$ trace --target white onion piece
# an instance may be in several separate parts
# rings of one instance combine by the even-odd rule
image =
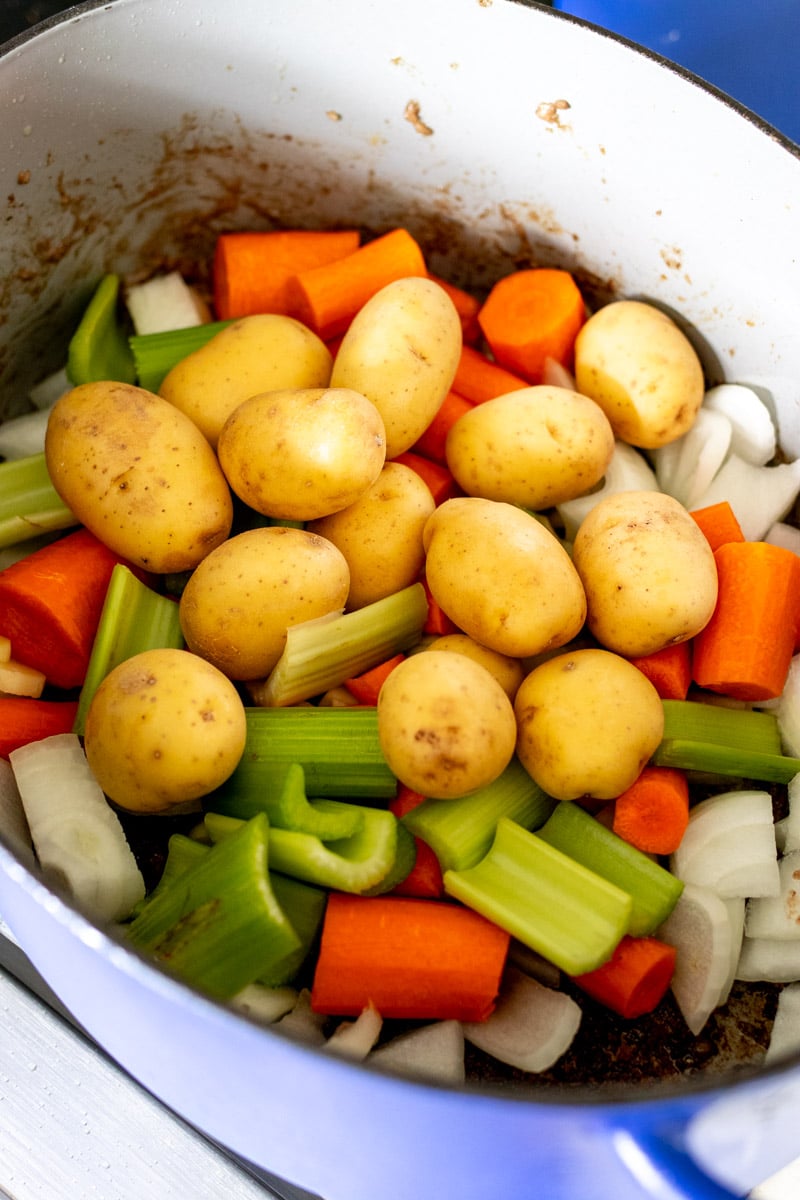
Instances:
[[[568,1049],[579,1027],[581,1019],[581,1008],[566,994],[544,986],[514,967],[507,967],[495,1011],[484,1022],[465,1022],[463,1026],[465,1039],[502,1062],[524,1071],[537,1072],[548,1070]]]
[[[380,1035],[382,1024],[382,1016],[372,1004],[368,1004],[354,1021],[341,1021],[325,1044],[325,1049],[333,1053],[354,1061],[363,1061],[373,1049]]]
[[[775,823],[776,841],[779,852],[784,855],[800,850],[800,776],[794,776],[787,785],[788,814]]]
[[[800,755],[800,655],[795,655],[792,659],[782,692],[773,708],[777,723],[783,749],[785,754],[795,757]]]
[[[762,789],[743,789],[715,794],[694,805],[690,811],[688,824],[680,845],[673,856],[675,868],[689,864],[696,852],[703,850],[706,842],[720,834],[744,825],[772,825],[772,801],[769,793]]]
[[[9,761],[5,759],[0,759],[0,830],[8,844],[27,865],[33,865],[34,861],[33,849],[30,831],[23,807],[13,770]]]
[[[67,733],[49,737],[12,751],[9,757],[16,779],[38,860],[43,870],[63,883],[75,900],[96,918],[112,921],[123,920],[145,895],[144,881],[119,820],[92,774],[77,735]]]
[[[209,322],[210,316],[207,308],[177,270],[166,274],[154,276],[143,283],[131,286],[126,290],[125,301],[136,333],[141,335],[197,326]]]
[[[269,987],[256,983],[248,985],[233,997],[230,1002],[234,1008],[262,1024],[273,1024],[293,1009],[298,997],[297,990],[289,986]]]
[[[765,1066],[800,1050],[800,983],[791,983],[782,989],[779,995],[769,1043],[764,1060]]]
[[[651,451],[650,455],[660,487],[690,510],[708,489],[725,460],[730,447],[732,434],[731,424],[724,415],[701,408],[691,428],[682,436],[666,446]]]
[[[737,980],[748,982],[790,983],[800,981],[800,940],[753,938],[745,936],[742,943],[742,947],[736,974]]]
[[[328,1018],[323,1014],[316,1013],[311,1007],[311,993],[306,987],[299,991],[295,1004],[289,1012],[275,1023],[275,1027],[295,1039],[311,1045],[321,1045],[327,1041],[323,1030]]]
[[[723,384],[707,390],[702,407],[725,416],[730,423],[732,431],[731,450],[745,460],[759,466],[764,466],[774,458],[777,446],[776,430],[768,408],[752,388],[739,384]]]
[[[777,520],[767,531],[763,540],[771,544],[782,547],[800,555],[800,528]]]
[[[585,517],[600,500],[610,495],[628,491],[650,490],[660,491],[654,471],[643,455],[637,450],[623,442],[617,441],[601,486],[590,493],[564,502],[556,506],[559,515],[564,524],[566,541],[572,541],[579,526]]]
[[[28,397],[32,405],[38,409],[46,409],[52,407],[62,394],[71,389],[72,385],[67,375],[66,367],[62,367],[44,378],[29,390]]]
[[[745,912],[746,900],[741,897],[722,899],[728,911],[731,933],[730,958],[727,977],[720,991],[718,1006],[724,1005],[727,1001],[735,979],[744,933]]]
[[[543,985],[553,988],[559,988],[561,981],[561,971],[557,966],[534,950],[515,938],[512,938],[509,946],[508,957],[508,962],[536,980]]]
[[[442,1020],[421,1026],[398,1035],[373,1051],[367,1061],[386,1070],[412,1077],[422,1078],[448,1085],[458,1086],[465,1081],[464,1034],[460,1021],[454,1020]]]
[[[710,889],[687,884],[669,916],[659,929],[659,938],[676,948],[676,966],[670,986],[677,1004],[691,1033],[698,1035],[719,1003],[722,990],[728,979],[731,963],[732,928],[726,903]]]
[[[745,921],[745,935],[751,938],[800,939],[800,851],[794,851],[779,860],[780,893],[773,897],[750,898],[747,903]]]
[[[671,868],[674,874],[685,882],[712,889],[723,898],[775,895],[779,889],[779,877],[771,798],[768,793],[758,790],[723,793],[700,802],[691,810],[688,824],[680,845],[671,857]]]
[[[760,541],[770,528],[785,517],[794,503],[800,490],[800,459],[770,467],[760,467],[747,462],[738,455],[730,454],[709,487],[693,507],[699,509],[725,500],[729,501],[746,540]]]
[[[541,381],[544,385],[559,387],[574,391],[576,390],[576,382],[574,376],[564,365],[549,356],[544,359]]]
[[[37,410],[11,419],[0,424],[0,457],[10,460],[15,460],[39,454],[44,451],[44,443],[49,414],[48,410]]]

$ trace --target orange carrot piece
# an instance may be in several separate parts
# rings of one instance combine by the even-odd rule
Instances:
[[[436,899],[444,896],[444,887],[442,869],[435,852],[424,840],[415,836],[416,857],[414,866],[406,878],[392,890],[391,894]],[[401,784],[398,788],[397,796],[389,802],[389,809],[398,820],[414,809],[426,798],[422,795]]]
[[[514,272],[498,281],[491,290],[479,313],[479,323],[488,344],[498,363],[532,383],[540,383],[546,358],[550,358],[569,368],[572,364],[575,339],[585,320],[585,303],[573,276],[567,271],[548,268],[533,268]]]
[[[346,680],[344,685],[348,690],[358,701],[360,705],[369,706],[377,705],[378,695],[385,680],[398,664],[404,661],[405,655],[400,653],[356,677]]]
[[[222,320],[261,313],[291,314],[289,282],[298,273],[336,260],[354,252],[360,246],[360,236],[357,230],[328,231],[281,230],[275,231],[232,232],[219,235],[215,248],[212,277],[214,305],[217,317]]]
[[[446,465],[446,455],[445,450],[448,433],[459,418],[474,408],[474,404],[451,389],[446,395],[440,407],[427,428],[412,448],[412,451],[442,465]]]
[[[652,1012],[664,997],[674,973],[676,957],[676,949],[652,936],[636,937],[626,935],[620,942],[610,960],[593,971],[574,977],[574,981],[583,991],[621,1016],[630,1019]]]
[[[416,472],[427,485],[437,506],[446,500],[462,494],[452,474],[446,466],[413,451],[405,451],[395,457],[392,461],[404,464]]]
[[[612,829],[618,836],[647,854],[668,855],[678,849],[688,824],[689,816],[689,788],[685,773],[679,769],[646,765],[633,784],[615,799]]]
[[[512,391],[522,389],[530,386],[527,381],[501,367],[480,351],[466,344],[462,350],[452,387],[459,394],[474,404],[481,403]]]
[[[686,699],[691,682],[691,647],[689,641],[669,645],[648,655],[635,657],[630,660],[652,683],[662,699]]]
[[[357,1015],[371,1002],[385,1018],[483,1020],[493,1012],[510,939],[508,934],[479,914],[452,902],[396,896],[368,897],[333,892],[328,899],[311,993],[312,1008],[318,1012],[344,1016]]]
[[[48,681],[58,688],[69,689],[80,686],[84,678],[107,589],[114,566],[123,560],[86,529],[82,528],[34,552],[0,571],[0,632],[10,639],[14,658],[44,673]]]
[[[693,640],[693,679],[698,686],[739,699],[752,701],[777,698],[782,692],[794,652],[800,606],[800,558],[790,550],[763,541],[726,542],[714,552],[719,583],[717,606],[708,624]]]
[[[78,706],[77,700],[46,700],[4,695],[0,697],[0,758],[7,759],[12,752],[20,747],[53,735],[72,732]]]
[[[481,337],[481,330],[477,319],[481,304],[477,297],[444,279],[434,274],[429,273],[429,277],[440,285],[449,295],[458,313],[462,328],[462,340],[469,344],[473,344]]]
[[[397,228],[369,242],[350,254],[333,262],[296,273],[289,286],[292,313],[326,342],[343,331],[368,299],[386,285],[398,279],[413,276],[428,276],[422,249],[408,231],[402,228]]]
[[[709,542],[712,550],[717,550],[720,546],[729,542],[740,542],[745,540],[744,534],[729,502],[726,500],[692,511],[691,515]]]
[[[423,629],[424,633],[430,635],[444,635],[460,631],[454,622],[448,617],[431,592],[426,580],[422,579],[425,590],[428,604],[428,614]]]

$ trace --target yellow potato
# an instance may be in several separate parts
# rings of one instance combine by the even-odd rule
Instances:
[[[347,330],[335,358],[331,378],[331,386],[353,388],[367,396],[380,411],[386,428],[387,458],[394,458],[414,444],[430,423],[450,389],[460,357],[462,342],[461,323],[454,305],[442,287],[428,278],[412,277],[395,281],[384,287],[364,305]]]
[[[425,651],[460,653],[477,662],[488,670],[495,678],[512,701],[525,674],[524,667],[518,659],[499,653],[477,642],[465,634],[459,633],[452,633],[433,638],[424,647]]]
[[[603,477],[614,450],[614,435],[606,415],[593,400],[567,388],[544,385],[514,391],[473,407],[456,421],[449,432],[446,445],[447,464],[459,485],[469,495],[504,501],[534,510],[545,509],[588,492]]]
[[[514,705],[518,728],[517,755],[529,774],[544,791],[558,800],[573,800],[585,796],[611,800],[632,785],[660,743],[663,733],[663,705],[655,688],[640,670],[623,658],[604,650],[583,649],[561,653],[535,668],[519,686]]]
[[[425,523],[434,510],[435,503],[428,487],[415,471],[401,463],[386,463],[377,480],[350,506],[320,520],[309,523],[308,528],[326,538],[339,548],[347,561],[350,572],[350,590],[346,607],[352,611],[400,590],[416,580],[424,564],[423,531]]]
[[[450,798],[468,794],[498,778],[514,754],[516,727],[512,703],[495,678],[483,666],[459,653],[422,653],[409,657],[390,673],[379,694],[377,710],[379,742],[391,770],[403,784],[427,797]]]
[[[211,447],[191,420],[159,396],[128,384],[104,381],[80,385],[61,397],[51,411],[47,427],[45,451],[48,470],[54,486],[76,517],[110,548],[133,563],[159,574],[190,570],[229,535],[233,512],[230,490]]]
[[[85,748],[89,764],[103,791],[120,807],[141,813],[157,813],[190,806],[223,783],[235,769],[244,750],[246,730],[245,708],[233,684],[213,666],[185,650],[165,649],[144,651],[121,663],[104,678],[91,701],[85,724]]]
[[[427,522],[424,535],[426,551],[426,580],[435,600],[460,630],[491,649],[512,657],[528,657],[569,642],[583,626],[586,609],[583,587],[568,555],[556,537],[534,517],[512,505],[482,498],[460,497],[442,503]]]
[[[225,423],[218,441],[219,461],[233,491],[248,505],[261,513],[278,519],[305,521],[326,516],[350,505],[377,480],[385,461],[385,430],[378,410],[362,394],[347,388],[318,388],[265,392],[251,397],[238,406]]]
[[[287,627],[343,609],[349,586],[349,570],[341,552],[324,538],[304,530],[277,526],[255,529],[234,536],[212,553],[190,577],[180,600],[180,620],[187,646],[234,680],[256,680],[266,678],[283,651]]]
[[[298,320],[280,314],[257,314],[241,318],[214,335],[209,342],[180,361],[164,378],[158,392],[192,419],[215,448],[220,432],[228,416],[242,401],[258,393],[276,389],[326,387],[330,379],[332,356],[322,340]]]
[[[594,637],[606,648],[628,657],[646,655],[691,638],[707,624],[715,608],[718,590],[716,564],[708,542],[687,510],[669,495],[653,491],[617,493],[604,498],[586,516],[577,531],[573,546],[573,563],[583,583],[587,601],[587,623]]]
[[[605,412],[618,439],[643,448],[657,448],[675,440],[693,425],[704,396],[704,378],[700,360],[690,341],[674,321],[655,306],[640,301],[622,300],[610,304],[596,311],[580,330],[575,343],[575,373],[577,389],[597,402]]]

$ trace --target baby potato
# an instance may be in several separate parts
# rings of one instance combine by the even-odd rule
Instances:
[[[160,813],[189,806],[222,784],[236,768],[244,749],[246,732],[245,708],[234,685],[215,667],[185,650],[158,649],[141,652],[114,668],[100,684],[88,709],[85,727],[85,750],[89,764],[104,793],[118,806],[139,813]]]
[[[360,393],[344,387],[278,390],[252,396],[235,409],[221,431],[218,443],[219,461],[233,491],[249,506],[265,515],[284,520],[311,521],[350,506],[378,477],[385,462],[385,433],[382,420],[375,406]]]
[[[354,503],[334,514],[309,523],[306,527],[326,538],[339,548],[347,561],[350,572],[350,588],[347,603],[348,610],[358,609],[404,588],[416,580],[424,564],[423,531],[425,523],[436,507],[429,488],[415,471],[401,463],[390,462],[385,464],[378,478]]]
[[[531,671],[519,686],[514,705],[518,728],[517,756],[533,779],[547,793],[558,800],[573,800],[585,796],[608,800],[617,797],[635,781],[661,741],[664,726],[663,705],[655,688],[639,669],[622,657],[602,649],[581,649],[556,655]]]
[[[190,417],[215,448],[226,418],[243,401],[254,394],[277,389],[326,387],[330,379],[332,356],[322,340],[298,320],[281,314],[256,314],[241,318],[214,335],[205,345],[188,355],[169,371],[159,389],[160,395]]]
[[[573,546],[573,563],[583,583],[587,601],[587,623],[594,637],[606,648],[628,657],[645,655],[692,637],[708,623],[716,605],[718,586],[716,565],[709,543],[687,510],[677,501],[662,492],[622,492],[605,497],[588,513],[577,530]]]
[[[532,515],[510,504],[482,498],[460,497],[443,502],[427,521],[424,534],[427,584],[438,604],[460,630],[490,649],[512,657],[528,657],[565,644],[578,633],[585,619],[586,603],[582,584],[567,552],[554,535]]]
[[[47,468],[56,490],[78,520],[109,547],[132,563],[158,574],[191,570],[229,535],[233,513],[230,490],[210,445],[190,419],[161,397],[129,384],[103,381],[83,384],[65,393],[55,404],[49,416],[45,446]]]
[[[473,407],[454,423],[446,440],[446,461],[459,486],[469,495],[511,503],[539,511],[586,493],[603,478],[614,449],[614,435],[606,414],[593,400],[565,387],[542,385],[514,391]]]
[[[424,647],[425,651],[460,653],[484,666],[495,678],[512,701],[525,674],[524,667],[519,660],[490,649],[462,633],[451,633],[434,638]]]
[[[462,345],[461,323],[452,300],[438,283],[424,277],[408,277],[386,285],[365,304],[350,325],[336,355],[331,376],[331,386],[353,388],[368,397],[380,411],[386,428],[387,458],[392,459],[413,445],[430,423],[450,389],[460,357]]]
[[[514,754],[516,727],[512,703],[495,678],[483,666],[459,653],[422,653],[409,657],[392,671],[381,689],[377,707],[379,741],[389,767],[403,784],[427,797],[443,798],[463,796],[491,782],[501,774]]]
[[[577,389],[597,402],[607,415],[617,437],[624,442],[643,448],[657,448],[675,440],[692,427],[704,395],[703,369],[698,356],[688,338],[668,315],[652,305],[641,301],[620,300],[597,310],[587,321],[578,334],[575,345],[575,375]]]
[[[324,538],[304,530],[275,526],[250,530],[234,536],[209,555],[189,579],[180,601],[180,622],[188,648],[219,669],[232,680],[261,680],[269,674],[283,651],[288,626],[343,610],[349,587],[349,571],[342,553]]]

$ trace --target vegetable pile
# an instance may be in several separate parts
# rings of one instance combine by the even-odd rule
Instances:
[[[429,273],[421,247],[404,228],[364,241],[355,230],[228,233],[218,238],[208,299],[174,271],[135,284],[104,277],[73,336],[64,370],[32,393],[30,413],[0,426],[0,816],[4,835],[97,919],[195,988],[333,1052],[453,1083],[464,1079],[465,1043],[523,1072],[547,1073],[568,1051],[592,1005],[634,1023],[672,1002],[697,1038],[740,980],[779,984],[776,1055],[794,1047],[787,1014],[800,973],[800,536],[793,523],[800,463],[782,461],[769,409],[749,386],[707,383],[691,340],[672,318],[645,301],[621,299],[591,313],[575,278],[556,268],[517,269],[479,298]],[[131,832],[147,816],[163,830],[157,866],[145,861]]]

